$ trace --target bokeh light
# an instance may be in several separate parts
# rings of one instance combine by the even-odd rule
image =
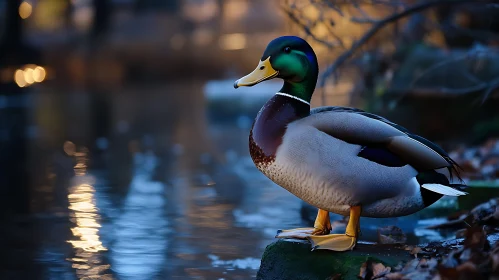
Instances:
[[[18,69],[15,71],[14,78],[14,82],[20,87],[26,87],[31,85],[35,83],[39,83],[44,81],[47,75],[47,73],[44,67],[33,64],[26,64],[22,69]]]
[[[40,82],[44,81],[44,80],[46,76],[46,71],[43,67],[39,66],[36,66],[33,72],[33,78],[35,82]]]
[[[27,2],[22,2],[19,7],[19,15],[22,19],[26,19],[31,16],[33,8],[31,4]]]
[[[33,69],[29,68],[26,68],[23,72],[24,76],[24,80],[29,84],[33,84],[35,82],[33,76]]]
[[[246,46],[247,41],[245,35],[241,33],[236,33],[232,34],[228,34],[221,36],[219,43],[220,47],[225,50],[235,50],[244,49]]]
[[[24,77],[24,71],[20,69],[17,69],[14,75],[14,80],[19,87],[25,87],[27,84]]]

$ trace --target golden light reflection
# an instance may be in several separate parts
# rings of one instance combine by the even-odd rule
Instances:
[[[99,232],[101,225],[99,222],[100,216],[97,209],[94,196],[95,192],[95,188],[89,184],[81,184],[72,187],[68,195],[70,214],[70,220],[76,225],[70,229],[75,238],[67,241],[75,248],[75,257],[68,260],[72,262],[72,266],[75,270],[79,279],[112,279],[111,275],[103,273],[110,269],[110,264],[102,264],[102,257],[99,252],[108,250],[103,245],[100,239]]]
[[[33,11],[32,5],[29,3],[24,1],[24,2],[21,3],[19,7],[19,16],[23,19],[27,19],[32,13],[32,9]]]
[[[88,157],[87,159],[88,150],[86,147],[82,147],[79,151],[74,153],[74,157],[76,160],[76,165],[74,166],[75,174],[78,176],[82,176],[86,174],[87,170],[87,165]]]
[[[220,36],[219,44],[222,49],[227,50],[235,50],[244,49],[246,46],[247,41],[246,39],[246,35],[241,33],[236,33],[232,34],[228,34]]]
[[[112,275],[106,273],[109,269],[111,265],[103,263],[102,255],[99,252],[108,250],[103,245],[100,239],[99,230],[101,227],[99,214],[95,199],[95,188],[91,185],[87,183],[75,185],[69,189],[68,198],[70,214],[69,220],[76,225],[70,229],[74,237],[67,241],[75,248],[75,257],[67,260],[72,261],[72,267],[74,268],[79,279],[113,279]],[[75,180],[79,180],[84,179],[87,172],[88,148],[84,147],[78,148],[72,141],[65,141],[63,145],[64,152],[75,159],[76,163],[74,167],[76,177]]]
[[[74,236],[79,238],[81,240],[69,240],[68,242],[72,244],[76,249],[81,249],[86,252],[98,252],[107,250],[102,244],[98,234],[98,230],[101,226],[98,221],[97,209],[95,205],[94,194],[95,190],[94,187],[88,184],[81,184],[73,188],[68,196],[69,202],[69,209],[74,211],[71,216],[75,221],[77,226],[71,229]]]

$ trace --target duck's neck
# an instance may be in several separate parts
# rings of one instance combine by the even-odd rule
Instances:
[[[289,81],[284,82],[283,86],[279,92],[288,94],[296,97],[310,103],[313,92],[314,92],[317,80],[317,73],[311,73],[306,79],[298,83],[296,83]]]
[[[273,162],[277,150],[281,143],[288,124],[296,120],[309,115],[310,111],[310,105],[308,101],[294,95],[284,92],[280,92],[270,99],[261,109],[257,116],[250,134],[250,153],[256,165],[269,163]]]

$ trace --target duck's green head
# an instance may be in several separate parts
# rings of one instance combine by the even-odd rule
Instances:
[[[309,102],[313,93],[317,81],[318,71],[318,65],[316,56],[312,48],[306,41],[301,38],[293,36],[284,36],[275,39],[268,44],[258,65],[254,71],[247,75],[235,81],[234,86],[236,88],[243,86],[252,86],[266,80],[274,78],[280,78],[285,81],[283,87],[280,92],[289,94],[305,100]]]

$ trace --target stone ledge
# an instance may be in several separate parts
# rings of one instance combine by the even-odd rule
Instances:
[[[354,250],[345,252],[336,252],[324,250],[311,251],[310,243],[307,241],[292,239],[279,240],[268,245],[262,257],[261,265],[256,279],[261,280],[283,280],[292,279],[300,280],[331,279],[336,275],[340,274],[342,279],[358,279],[359,271],[360,267],[369,259],[374,262],[380,262],[387,266],[393,267],[401,262],[405,262],[414,258],[408,251],[403,249],[403,247],[394,245],[381,245],[369,243],[358,243]]]

